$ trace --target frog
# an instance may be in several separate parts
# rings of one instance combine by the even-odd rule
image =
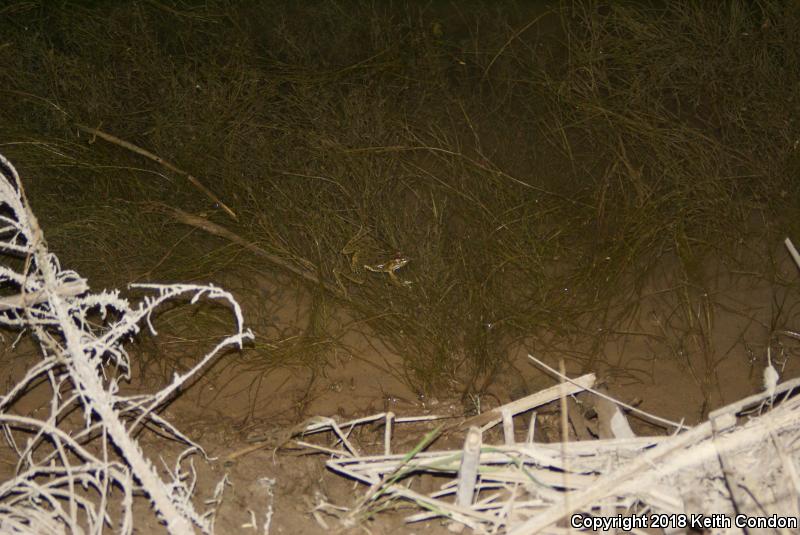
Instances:
[[[412,282],[400,280],[395,272],[409,263],[410,259],[398,251],[392,258],[384,262],[373,264],[364,263],[362,259],[365,256],[373,256],[364,252],[374,251],[379,248],[377,242],[370,238],[368,229],[362,226],[347,242],[341,250],[341,254],[347,257],[349,266],[344,268],[333,268],[333,274],[340,289],[345,298],[349,298],[347,284],[349,282],[362,286],[366,281],[366,272],[385,273],[392,284],[402,287],[409,287]]]
[[[364,264],[363,268],[371,272],[380,273],[386,273],[393,284],[403,287],[409,287],[412,283],[409,281],[401,281],[396,274],[397,271],[405,266],[410,262],[411,259],[399,252],[394,255],[394,257],[387,261],[379,264],[372,265]]]

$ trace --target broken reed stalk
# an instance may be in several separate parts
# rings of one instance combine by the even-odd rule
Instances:
[[[344,299],[345,297],[342,291],[335,286],[322,280],[310,271],[299,268],[281,258],[266,251],[255,244],[244,239],[238,235],[222,226],[207,219],[161,203],[152,204],[159,210],[168,214],[181,223],[194,227],[216,236],[226,239],[267,260],[271,263],[298,276],[309,283],[323,288],[338,298]]]
[[[569,513],[570,509],[569,498],[569,473],[568,458],[566,453],[567,443],[569,440],[569,429],[568,406],[567,399],[569,395],[567,388],[565,364],[563,359],[559,359],[559,370],[562,377],[559,385],[561,390],[560,395],[561,449],[563,486],[564,496],[563,500],[565,516]],[[568,526],[568,533],[571,533],[571,526]]]
[[[134,144],[102,131],[98,129],[79,124],[74,125],[80,130],[138,154],[147,158],[159,164],[173,172],[183,176],[195,187],[225,211],[233,220],[238,220],[236,213],[215,194],[192,175],[159,156]]]

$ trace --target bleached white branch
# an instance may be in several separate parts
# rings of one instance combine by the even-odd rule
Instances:
[[[0,398],[0,429],[18,456],[17,477],[0,484],[0,524],[4,529],[49,532],[100,533],[106,525],[118,527],[123,534],[133,532],[132,508],[137,494],[146,496],[161,521],[171,533],[212,532],[214,508],[201,514],[192,502],[198,480],[190,455],[203,450],[154,412],[197,375],[227,347],[243,345],[253,334],[244,328],[243,313],[231,294],[211,285],[135,285],[137,289],[149,293],[135,306],[115,292],[90,293],[87,282],[73,271],[63,270],[56,256],[50,253],[39,225],[28,206],[18,174],[11,164],[0,154],[0,253],[23,259],[22,267],[19,262],[0,265],[0,284],[7,294],[0,299],[0,326],[30,329],[38,339],[44,359],[31,367],[20,382]],[[214,299],[226,304],[234,315],[235,333],[223,339],[186,373],[175,376],[169,387],[149,395],[120,396],[118,382],[129,377],[131,361],[123,346],[145,321],[154,333],[151,314],[164,302],[187,296],[193,305],[200,299]],[[188,445],[164,480],[131,432],[147,420]],[[14,414],[14,407],[36,383],[50,386],[52,397],[41,418]]]

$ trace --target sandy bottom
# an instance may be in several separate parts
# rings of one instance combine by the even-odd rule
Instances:
[[[435,413],[457,419],[474,412],[479,404],[482,411],[557,383],[527,358],[529,352],[556,366],[560,356],[554,351],[540,353],[535,340],[521,341],[512,347],[508,366],[480,400],[465,401],[445,395],[421,398],[396,377],[403,358],[392,354],[366,332],[346,332],[326,355],[328,366],[313,373],[308,367],[276,367],[266,370],[253,349],[223,357],[161,413],[206,450],[212,461],[195,460],[199,476],[197,497],[210,497],[217,482],[227,473],[229,481],[216,523],[217,533],[263,533],[264,516],[272,510],[269,534],[323,533],[339,526],[333,515],[314,509],[324,503],[349,507],[362,496],[366,489],[325,469],[325,457],[283,443],[288,429],[313,416],[328,416],[343,420],[391,410],[401,417]],[[664,336],[664,325],[675,327],[676,309],[661,300],[658,287],[643,299],[638,315],[628,325],[620,326],[599,351],[593,370],[566,358],[567,372],[573,376],[590,371],[597,373],[613,396],[662,417],[695,425],[708,411],[761,390],[770,330],[775,330],[775,304],[779,291],[769,284],[746,284],[735,281],[715,294],[716,309],[706,351],[699,351],[684,334],[676,333],[672,344]],[[245,314],[267,314],[272,327],[259,335],[264,343],[292,335],[308,301],[303,289],[284,288],[264,277],[255,304],[244,295]],[[351,532],[379,534],[400,533],[449,533],[441,521],[407,525],[403,518],[420,511],[411,505],[379,514]],[[12,350],[8,334],[1,363],[7,389],[37,358],[33,344],[23,343]],[[772,340],[773,362],[784,380],[800,376],[800,362],[794,355],[799,345],[791,336],[780,335]],[[131,391],[152,391],[169,374],[151,360],[144,377],[136,372]],[[133,345],[132,356],[158,348],[159,352],[187,351],[170,336]],[[182,450],[182,445],[145,434],[141,439],[146,451],[167,457]],[[419,427],[398,430],[394,442],[395,451],[408,451],[425,433]],[[367,452],[380,452],[381,429],[366,429],[356,437]],[[35,416],[46,400],[32,391],[16,407],[16,412]],[[137,533],[158,531],[155,520],[143,502],[137,514]],[[6,447],[0,454],[0,466],[4,478],[13,476],[14,458]],[[662,434],[666,431],[631,417],[632,428],[639,434]],[[462,437],[452,437],[448,443],[435,443],[434,448],[456,447]],[[793,317],[785,314],[780,320],[791,326]],[[431,489],[443,482],[423,481]],[[786,265],[787,278],[794,266]],[[259,530],[250,525],[254,517]]]

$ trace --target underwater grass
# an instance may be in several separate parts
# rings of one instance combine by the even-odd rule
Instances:
[[[156,202],[202,216],[324,283],[313,291],[317,320],[308,324],[306,343],[287,346],[269,338],[255,349],[264,366],[324,366],[339,335],[324,316],[344,306],[405,361],[399,375],[421,393],[446,389],[466,395],[483,391],[504,368],[509,347],[524,339],[565,355],[589,369],[604,362],[603,345],[636,315],[641,294],[656,267],[685,258],[678,244],[688,244],[697,263],[723,257],[744,269],[738,250],[742,237],[768,240],[777,231],[796,231],[799,126],[786,109],[800,106],[800,18],[795,7],[781,2],[715,4],[672,2],[665,5],[565,3],[550,11],[524,3],[445,5],[319,3],[264,2],[248,5],[213,2],[61,5],[23,2],[7,14],[7,30],[0,44],[0,148],[29,179],[29,196],[58,255],[100,285],[119,285],[131,280],[195,280],[282,269],[223,239],[186,226],[153,207]],[[183,178],[117,146],[77,131],[76,123],[100,129],[167,159],[197,178],[238,215],[235,222]],[[364,270],[401,254],[411,261],[395,275],[409,286],[394,284],[386,274]],[[268,333],[270,318],[254,313],[256,332]]]

